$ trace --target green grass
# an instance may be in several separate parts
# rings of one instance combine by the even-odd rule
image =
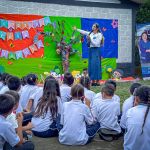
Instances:
[[[120,97],[120,98],[121,108],[123,103],[130,95],[129,92],[129,89],[130,85],[134,82],[127,82],[119,83],[118,81],[117,85],[117,89],[115,93],[116,94]],[[147,81],[142,80],[137,82],[141,83],[143,85],[150,85],[150,80],[145,80]],[[100,91],[102,86],[100,87],[92,87],[92,90],[97,93]]]

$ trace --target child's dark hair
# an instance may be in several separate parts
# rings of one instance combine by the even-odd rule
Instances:
[[[21,81],[18,77],[14,76],[13,76],[9,78],[7,82],[7,85],[10,90],[18,91],[20,89],[21,85]]]
[[[117,85],[115,81],[110,79],[106,81],[105,84],[112,84],[115,88],[116,90]]]
[[[6,91],[5,94],[8,94],[14,97],[15,103],[14,101],[15,105],[18,103],[19,103],[20,96],[19,95],[16,91],[10,90],[8,91]]]
[[[0,81],[2,81],[2,74],[0,72]]]
[[[135,91],[135,89],[136,89],[142,85],[139,83],[133,83],[130,87],[130,93],[133,95]]]
[[[141,134],[143,134],[143,128],[145,124],[147,116],[149,112],[150,106],[150,87],[148,86],[140,86],[140,87],[136,89],[135,96],[139,97],[140,101],[139,103],[143,104],[147,104],[147,107],[146,112],[144,118],[143,125],[142,126],[142,130]]]
[[[0,94],[0,115],[3,115],[8,113],[13,109],[15,102],[14,97],[8,94]]]
[[[80,84],[84,87],[87,87],[85,88],[90,89],[90,78],[85,76],[82,76],[80,80]]]
[[[74,80],[74,78],[71,73],[67,72],[64,74],[64,76],[63,83],[69,85],[67,86],[71,86],[73,84]]]
[[[27,84],[27,77],[25,76],[24,75],[21,79],[21,85],[24,86]]]
[[[5,86],[6,84],[6,77],[10,74],[6,73],[3,73],[1,79],[2,77],[2,81]]]
[[[44,84],[43,93],[42,97],[40,99],[38,104],[37,105],[34,116],[37,117],[41,116],[45,117],[46,114],[49,109],[52,115],[52,118],[55,119],[57,115],[58,110],[57,101],[57,81],[54,79],[47,79]]]
[[[113,84],[109,84],[107,83],[108,84],[104,84],[102,88],[101,92],[104,93],[108,96],[113,96],[115,91],[115,88]]]
[[[36,74],[28,74],[27,77],[27,84],[32,85],[36,85],[36,82],[38,78]]]
[[[71,94],[72,98],[74,98],[81,99],[84,95],[84,87],[80,84],[76,84],[72,86],[71,89]]]

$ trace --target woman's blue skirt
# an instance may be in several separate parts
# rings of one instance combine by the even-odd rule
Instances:
[[[101,61],[100,48],[98,47],[90,47],[89,50],[88,65],[88,70],[89,76],[91,80],[100,80],[101,78]]]

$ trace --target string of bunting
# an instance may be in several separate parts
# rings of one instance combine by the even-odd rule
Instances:
[[[7,59],[14,59],[25,58],[29,55],[34,53],[35,52],[39,50],[39,49],[44,47],[42,40],[41,40],[37,41],[37,42],[22,50],[17,51],[15,52],[11,52],[7,50],[1,49],[0,50],[0,57],[3,57]]]
[[[8,40],[6,41],[11,40],[20,40],[24,39],[29,38],[29,32],[26,30],[25,30],[21,32],[18,31],[13,33],[14,32],[8,32],[0,31],[0,39],[4,40]]]
[[[29,21],[14,21],[10,20],[0,19],[0,28],[2,27],[6,28],[10,31],[12,31],[16,29],[27,29],[41,27],[45,25],[51,24],[51,21],[49,17],[45,17],[37,20]]]

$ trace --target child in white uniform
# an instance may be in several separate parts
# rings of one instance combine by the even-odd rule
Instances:
[[[126,127],[127,131],[124,137],[124,150],[149,150],[150,148],[150,111],[149,113],[150,105],[150,87],[148,86],[142,86],[138,88],[135,93],[135,100],[138,105],[128,110],[126,114]]]
[[[139,83],[133,83],[130,88],[130,92],[131,96],[127,99],[124,101],[122,109],[122,114],[121,118],[120,125],[124,133],[125,129],[125,121],[126,113],[130,108],[134,107],[134,98],[133,93],[134,95],[135,89],[136,89],[140,86],[142,85]]]
[[[2,81],[3,85],[0,91],[0,94],[3,94],[10,89],[8,87],[7,85],[7,82],[10,77],[11,77],[11,75],[7,73],[3,73],[2,76]]]
[[[23,109],[26,109],[26,107],[28,103],[30,95],[34,93],[38,88],[37,84],[36,86],[38,78],[37,77],[35,74],[28,74],[27,77],[27,85],[23,86],[20,97],[20,103]]]
[[[94,136],[99,129],[100,126],[99,123],[94,124],[94,119],[91,113],[89,108],[82,102],[82,98],[84,97],[84,89],[82,85],[78,84],[76,84],[71,88],[71,92],[72,100],[69,102],[65,102],[63,105],[63,111],[61,117],[61,123],[63,126],[59,133],[59,141],[61,144],[70,145],[84,145],[88,143]],[[86,124],[90,125],[87,128]]]
[[[97,103],[93,105],[92,110],[94,116],[98,121],[99,122],[101,127],[99,128],[103,129],[103,128],[111,131],[112,130],[116,131],[119,135],[121,133],[121,129],[118,122],[118,117],[120,114],[120,104],[116,101],[114,101],[112,97],[113,97],[115,89],[115,87],[111,84],[105,84],[102,88],[102,100],[98,101]]]
[[[33,115],[32,122],[33,127],[32,130],[34,135],[37,136],[45,138],[50,137],[56,136],[58,135],[57,124],[59,121],[60,116],[62,107],[62,103],[60,97],[60,91],[59,93],[56,91],[59,91],[58,86],[57,87],[58,83],[55,79],[50,79],[46,80],[44,85],[43,94],[39,101],[35,110],[34,117]]]
[[[72,86],[74,82],[74,78],[71,73],[67,72],[64,74],[63,84],[60,86],[60,90],[62,101],[63,102],[64,102],[70,101],[71,95],[70,97],[71,87]]]
[[[93,101],[95,103],[100,100],[102,99],[102,95],[100,91],[99,93],[96,94]],[[112,84],[115,88],[115,92],[116,90],[117,85],[116,82],[113,80],[108,80],[104,83],[107,84]],[[120,97],[118,95],[114,94],[112,98],[113,100],[118,102],[120,105]]]
[[[86,76],[82,76],[80,80],[80,84],[84,87],[84,92],[85,98],[87,98],[90,102],[90,106],[94,105],[93,104],[93,98],[95,97],[95,93],[94,92],[90,90],[90,78]]]
[[[17,135],[15,131],[15,130],[12,125],[11,123],[10,123],[6,120],[7,116],[11,114],[14,106],[14,97],[10,96],[12,95],[4,94],[0,94],[0,149],[2,150],[6,150],[10,149],[15,150],[34,150],[34,146],[32,142],[25,142],[23,138],[22,131],[22,120],[23,118],[21,114],[20,113],[17,117],[18,122],[18,126]]]

